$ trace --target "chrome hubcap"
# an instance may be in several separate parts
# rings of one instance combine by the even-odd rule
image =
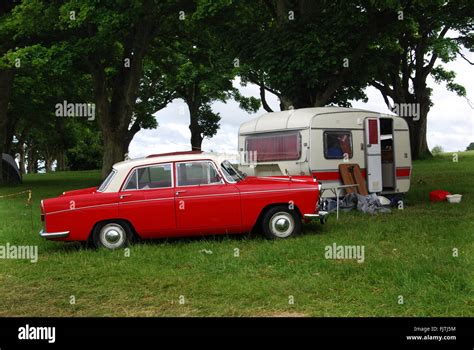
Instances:
[[[270,229],[275,236],[282,238],[288,237],[293,232],[295,225],[293,217],[288,213],[284,212],[280,212],[273,215],[270,221]]]
[[[103,246],[110,249],[116,249],[122,247],[124,244],[126,239],[126,235],[125,231],[122,226],[112,223],[113,224],[108,224],[104,226],[101,230],[100,235],[100,240]]]
[[[108,242],[114,244],[112,243],[116,243],[120,238],[120,233],[115,230],[110,230],[105,233],[105,237]]]
[[[288,229],[290,225],[289,221],[285,218],[281,218],[277,220],[275,224],[275,228],[280,232],[284,232]]]

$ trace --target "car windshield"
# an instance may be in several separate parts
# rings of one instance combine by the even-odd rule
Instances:
[[[99,192],[103,192],[107,187],[116,173],[116,171],[114,168],[105,179],[99,187],[97,191]]]
[[[227,160],[226,160],[221,163],[221,168],[224,175],[229,182],[237,182],[245,178],[246,176],[245,174],[241,172],[235,167]]]

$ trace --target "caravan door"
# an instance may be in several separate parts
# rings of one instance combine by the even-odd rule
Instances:
[[[381,192],[383,187],[382,182],[381,150],[380,131],[380,122],[378,118],[365,118],[365,145],[366,167],[366,173],[368,192]]]

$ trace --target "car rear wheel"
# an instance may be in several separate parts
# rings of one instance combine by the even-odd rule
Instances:
[[[93,240],[94,246],[98,248],[103,247],[112,250],[119,249],[124,247],[130,242],[131,238],[131,230],[128,224],[124,222],[109,222],[98,225],[93,232]]]
[[[265,214],[262,221],[263,228],[263,232],[267,238],[272,239],[282,239],[297,235],[301,232],[301,221],[298,214],[295,210],[291,210],[284,206],[279,206],[268,209]]]

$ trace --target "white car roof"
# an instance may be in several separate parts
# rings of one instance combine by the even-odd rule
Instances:
[[[214,161],[218,166],[223,161],[227,159],[232,159],[232,155],[226,154],[206,152],[199,153],[191,152],[175,152],[173,153],[159,154],[141,158],[131,159],[116,163],[112,168],[117,172],[103,192],[118,192],[121,186],[131,169],[137,167],[160,163],[176,162],[183,161],[210,160]]]
[[[215,160],[219,158],[219,154],[207,152],[198,153],[194,153],[176,152],[176,154],[162,154],[152,155],[145,157],[127,160],[114,164],[113,168],[117,170],[130,169],[134,167],[157,163],[174,162],[178,161],[193,160],[203,160],[208,159]]]

